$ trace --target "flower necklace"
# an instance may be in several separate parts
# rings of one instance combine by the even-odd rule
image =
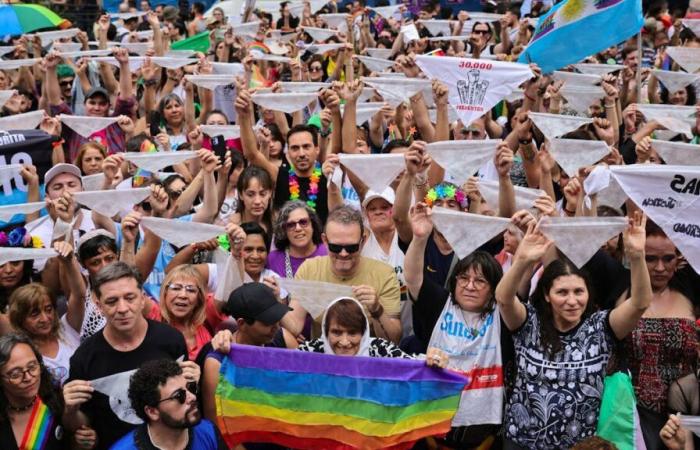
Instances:
[[[306,193],[307,198],[306,203],[308,206],[315,210],[318,192],[319,180],[320,182],[322,172],[320,163],[316,161],[310,179],[309,188]],[[300,185],[294,167],[290,164],[289,171],[289,184],[290,200],[298,200],[300,197]]]

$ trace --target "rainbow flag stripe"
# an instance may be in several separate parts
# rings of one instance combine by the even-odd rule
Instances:
[[[53,427],[54,417],[50,410],[38,396],[35,403],[21,443],[18,450],[40,450],[44,448],[49,439],[50,434]]]
[[[443,435],[448,431],[467,379],[459,374],[426,367],[423,361],[386,358],[344,357],[279,349],[235,345],[222,364],[216,395],[218,424],[228,445],[232,447],[245,442],[264,442],[302,449],[350,449],[409,448],[422,437]]]

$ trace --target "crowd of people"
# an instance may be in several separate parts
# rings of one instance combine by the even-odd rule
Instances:
[[[91,27],[44,42],[41,35],[12,36],[0,64],[0,92],[7,92],[0,114],[0,151],[7,166],[0,168],[6,198],[1,200],[0,263],[0,449],[225,449],[215,399],[220,367],[235,343],[346,356],[423,359],[436,370],[456,370],[469,377],[449,433],[418,442],[415,448],[494,449],[617,448],[597,433],[606,376],[619,371],[631,374],[640,431],[648,449],[693,449],[698,441],[676,415],[699,415],[700,277],[667,234],[630,199],[587,192],[587,180],[596,166],[666,163],[655,147],[658,140],[700,144],[700,75],[693,79],[667,52],[668,47],[700,49],[700,2],[646,2],[642,33],[580,61],[602,69],[594,83],[602,93],[578,109],[566,92],[581,74],[571,66],[549,75],[530,63],[531,78],[480,117],[466,123],[452,106],[449,81],[434,77],[416,92],[406,93],[408,81],[429,79],[416,62],[419,55],[514,62],[533,37],[538,18],[553,6],[551,2],[489,3],[491,14],[451,10],[434,1],[421,6],[352,3],[281,2],[278,11],[247,5],[238,13],[193,2],[190,10],[130,0],[112,17],[105,11]],[[581,266],[563,254],[540,225],[544,219],[625,216],[628,224]],[[567,174],[532,112],[592,119],[559,137],[605,143],[608,154]],[[449,213],[509,220],[504,232],[484,238],[464,257],[436,217]],[[432,157],[431,143],[480,141],[489,146],[489,159],[463,183]],[[677,133],[641,112],[646,104],[696,108],[690,135]],[[318,316],[286,280],[345,286],[347,294],[327,301]],[[146,192],[113,215],[83,203],[87,193],[103,193],[103,204]],[[382,190],[371,189],[391,155],[402,169]],[[132,155],[157,157],[180,154],[187,156],[148,170]],[[207,52],[183,50],[175,43],[201,35],[209,39]],[[153,219],[178,231],[181,246],[162,237]],[[218,236],[200,241],[195,237],[211,223],[221,228]],[[270,442],[245,442],[237,449],[283,448]],[[396,88],[374,89],[372,80],[392,77]],[[535,191],[536,200],[523,209],[519,195]],[[668,74],[688,74],[683,85],[668,82]],[[496,188],[496,199],[485,193],[489,182]],[[464,228],[464,240],[480,233]]]

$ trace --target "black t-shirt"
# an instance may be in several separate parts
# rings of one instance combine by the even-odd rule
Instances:
[[[47,430],[47,438],[44,445],[40,448],[43,450],[60,450],[68,448],[68,438],[62,426],[62,419],[60,414],[52,411],[53,417],[51,424],[51,428]],[[5,450],[19,450],[19,443],[15,438],[10,421],[4,410],[1,414],[4,416],[0,422],[0,449]],[[28,447],[21,447],[23,449]],[[23,435],[20,440],[24,437]]]
[[[142,343],[134,350],[125,352],[117,351],[106,340],[103,335],[104,329],[87,339],[80,345],[71,358],[69,380],[84,380],[91,381],[112,375],[125,373],[108,384],[103,382],[101,389],[114,389],[119,398],[109,397],[96,389],[91,399],[81,406],[81,411],[89,417],[91,426],[98,434],[97,449],[107,449],[119,439],[134,428],[138,424],[125,422],[115,414],[113,407],[119,411],[127,409],[122,405],[128,404],[128,394],[129,372],[139,368],[145,362],[162,358],[176,360],[182,358],[187,359],[188,352],[183,334],[166,324],[148,320],[148,330]]]
[[[299,25],[299,19],[290,14],[289,19],[289,27],[292,29],[296,29]],[[277,20],[276,25],[276,29],[280,30],[283,28],[284,24],[284,17],[281,17]]]
[[[290,199],[289,184],[289,165],[285,162],[280,166],[275,187],[274,204],[275,210],[280,208]],[[326,177],[322,173],[318,186],[318,191],[315,210],[322,222],[325,223],[328,213],[328,204],[327,181]],[[308,199],[307,191],[309,191],[310,179],[297,176],[299,182],[300,192],[300,200],[305,201]]]

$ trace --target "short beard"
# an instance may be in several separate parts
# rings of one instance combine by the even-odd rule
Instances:
[[[201,422],[201,414],[198,409],[196,403],[186,411],[184,418],[180,420],[173,419],[173,417],[166,413],[161,412],[161,416],[160,419],[163,424],[169,428],[176,429],[187,429],[195,426]],[[194,410],[196,410],[196,414],[195,414],[193,419],[189,419],[190,414]]]

